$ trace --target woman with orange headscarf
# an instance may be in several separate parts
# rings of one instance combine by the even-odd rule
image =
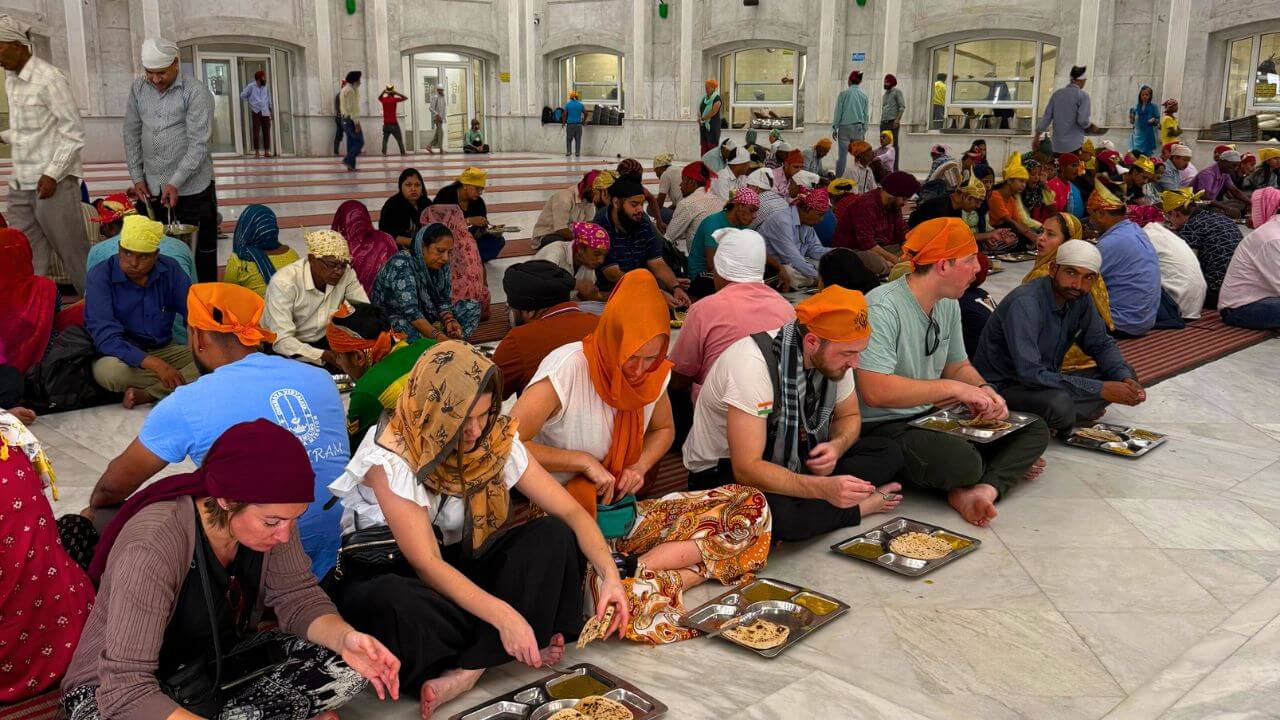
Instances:
[[[546,356],[512,412],[529,451],[593,514],[618,557],[633,613],[626,635],[631,640],[656,644],[683,640],[693,635],[678,624],[682,591],[711,578],[730,585],[765,565],[771,536],[771,516],[763,495],[753,488],[733,484],[703,492],[675,492],[656,499],[636,500],[645,478],[671,446],[675,432],[667,389],[672,364],[666,359],[670,336],[668,309],[653,275],[639,269],[625,275],[614,290],[593,333]],[[599,580],[589,573],[591,592],[599,594]]]

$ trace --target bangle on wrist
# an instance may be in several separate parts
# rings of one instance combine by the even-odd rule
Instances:
[[[995,391],[997,390],[994,385],[988,382],[983,382],[977,387],[982,388],[989,388]]]

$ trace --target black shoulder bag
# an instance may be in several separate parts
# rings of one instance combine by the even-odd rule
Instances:
[[[211,675],[208,656],[196,661],[180,665],[165,678],[157,678],[162,691],[188,711],[203,717],[216,717],[222,706],[222,657],[220,640],[204,548],[203,532],[198,508],[195,513],[196,532],[195,541],[195,559],[212,632],[213,655]]]

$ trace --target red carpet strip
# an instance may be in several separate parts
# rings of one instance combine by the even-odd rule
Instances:
[[[1142,385],[1148,386],[1189,371],[1208,363],[1277,336],[1273,332],[1238,328],[1224,324],[1215,310],[1205,310],[1201,318],[1189,322],[1183,329],[1154,331],[1143,337],[1117,341],[1125,358],[1134,368]]]
[[[53,720],[59,712],[59,694],[56,689],[45,694],[24,702],[10,705],[0,705],[0,720]]]

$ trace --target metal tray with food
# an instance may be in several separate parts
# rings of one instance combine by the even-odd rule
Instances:
[[[831,546],[832,551],[911,577],[921,576],[974,551],[982,544],[980,540],[942,527],[906,518],[895,518],[873,529]]]
[[[758,578],[733,588],[683,615],[682,625],[747,648],[766,658],[774,658],[808,635],[847,612],[850,606],[833,597],[817,591],[770,578]]]
[[[355,382],[346,373],[336,373],[331,375],[339,392],[342,393],[346,393],[352,390],[355,384]]]
[[[452,716],[449,720],[547,720],[562,711],[573,708],[589,720],[649,720],[664,716],[668,709],[665,704],[626,681],[592,664],[581,663],[494,698]]]
[[[1004,421],[976,420],[963,404],[955,404],[911,421],[910,425],[957,436],[974,442],[985,443],[991,442],[1018,430],[1035,421],[1035,416],[1011,411]]]
[[[1032,252],[1020,252],[1016,251],[1012,252],[997,253],[991,256],[991,259],[1014,263],[1031,261],[1036,259],[1037,255]]]
[[[1135,458],[1143,456],[1166,442],[1167,437],[1162,434],[1139,428],[1107,423],[1096,423],[1087,427],[1076,428],[1066,442],[1070,445],[1130,458]]]

